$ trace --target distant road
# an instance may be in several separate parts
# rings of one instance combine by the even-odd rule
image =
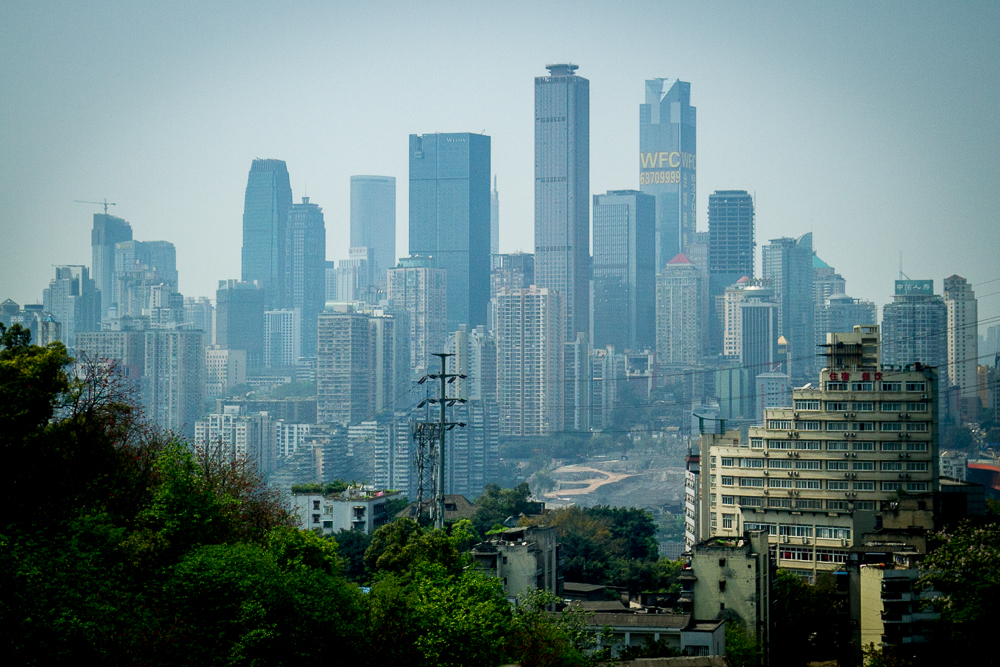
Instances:
[[[568,473],[578,473],[591,472],[601,476],[582,480],[574,480],[569,483],[588,484],[584,487],[563,489],[543,494],[548,498],[556,498],[561,496],[584,495],[592,492],[604,485],[618,482],[634,475],[621,473],[607,472],[591,467],[579,465],[567,465],[554,470],[552,474]]]

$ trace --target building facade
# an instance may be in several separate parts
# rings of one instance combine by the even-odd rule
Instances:
[[[56,266],[55,276],[43,293],[43,309],[62,324],[60,333],[62,341],[71,352],[75,348],[77,332],[94,331],[100,328],[100,314],[101,300],[94,281],[90,277],[89,270],[84,266]]]
[[[753,197],[747,191],[736,190],[714,192],[709,198],[708,227],[708,246],[707,269],[709,277],[709,292],[712,308],[710,324],[710,348],[713,353],[723,352],[722,331],[724,316],[715,306],[717,297],[722,296],[726,288],[736,283],[742,278],[753,279],[755,238]]]
[[[947,349],[948,309],[941,296],[934,294],[933,280],[896,280],[893,301],[883,307],[881,352],[883,364],[898,366],[917,363],[937,367],[944,388],[951,385],[948,380]]]
[[[658,78],[645,81],[645,102],[640,105],[640,190],[655,197],[655,268],[657,273],[678,253],[686,252],[696,227],[696,108],[690,105],[690,83],[669,79]]]
[[[826,333],[852,332],[855,325],[877,325],[877,306],[872,302],[853,298],[841,292],[832,294],[824,298],[823,302],[816,306],[814,327],[815,331],[814,344],[819,346],[826,342]]]
[[[316,343],[317,319],[325,304],[325,267],[326,233],[322,209],[309,201],[309,197],[303,197],[301,203],[293,204],[288,214],[286,230],[284,280],[284,309],[298,309],[300,313],[300,327],[301,355],[309,357],[315,356]]]
[[[563,301],[564,316],[563,341],[574,340],[577,332],[589,332],[590,307],[589,288],[591,273],[590,267],[589,182],[589,81],[574,74],[578,66],[571,64],[548,65],[549,76],[535,77],[535,285],[558,294]]]
[[[808,233],[796,239],[786,237],[771,240],[762,250],[763,277],[771,281],[778,310],[778,333],[785,338],[796,361],[790,373],[795,384],[801,385],[812,379],[816,368],[814,344],[815,326],[814,322],[815,304],[813,289],[814,272],[813,265],[812,233]]]
[[[264,291],[265,304],[268,309],[281,308],[284,304],[284,287],[286,251],[287,218],[292,205],[292,195],[287,167],[284,161],[272,159],[254,159],[248,177],[243,218],[242,282],[257,282]]]
[[[395,265],[397,256],[395,247],[396,233],[396,178],[389,176],[357,175],[351,177],[350,247],[371,247],[374,257],[373,275],[376,283],[384,286],[386,281],[386,271]]]
[[[190,437],[194,435],[195,423],[204,413],[205,388],[205,357],[204,332],[163,329],[145,331],[142,396],[147,416],[158,426]]]
[[[491,255],[499,254],[499,194],[497,188],[497,178],[494,174],[493,183],[493,188],[491,192],[490,225],[491,232],[490,251]]]
[[[264,316],[264,357],[263,362],[265,368],[284,367],[294,366],[302,355],[302,314],[299,308],[292,309],[265,311]]]
[[[112,283],[115,269],[115,247],[117,243],[132,240],[132,227],[123,219],[105,213],[93,215],[92,244],[92,268],[96,289],[100,292],[101,302],[101,320],[105,319],[111,302]]]
[[[393,311],[407,314],[409,318],[411,376],[416,379],[427,373],[431,360],[431,354],[442,350],[445,343],[447,328],[447,303],[450,298],[447,288],[447,278],[445,269],[438,268],[434,258],[426,257],[401,258],[396,267],[388,271],[388,302]]]
[[[947,333],[946,337],[948,380],[952,387],[957,387],[962,403],[966,405],[976,400],[979,351],[978,346],[978,307],[974,292],[966,279],[955,274],[943,280],[943,297],[947,314]]]
[[[221,461],[230,460],[244,460],[252,463],[262,475],[269,475],[274,471],[277,461],[273,427],[270,417],[266,414],[241,414],[237,408],[228,407],[221,413],[209,414],[195,423],[194,434],[194,444],[208,455]]]
[[[235,280],[220,280],[216,296],[216,321],[215,336],[216,344],[226,350],[245,350],[248,368],[258,370],[264,364],[264,328],[265,294],[259,284],[243,282]]]
[[[409,160],[409,254],[434,257],[437,269],[446,270],[447,290],[447,331],[453,331],[463,324],[473,327],[486,324],[489,297],[490,211],[490,137],[482,134],[451,133],[445,134],[410,135]]]
[[[655,319],[656,267],[655,246],[656,200],[653,195],[628,190],[607,192],[593,197],[593,224],[594,230],[592,267],[593,285],[593,344],[597,349],[610,345],[620,350],[651,348],[655,343],[656,334]]]
[[[702,275],[684,254],[679,254],[668,262],[656,277],[655,301],[656,343],[657,359],[660,365],[697,365],[705,353],[706,311],[708,290]]]

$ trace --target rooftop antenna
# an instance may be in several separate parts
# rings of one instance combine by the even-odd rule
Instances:
[[[909,278],[903,271],[903,253],[904,252],[900,251],[899,256],[899,280],[909,280]]]
[[[104,207],[104,214],[107,215],[108,211],[108,206],[115,206],[115,203],[108,202],[106,198],[102,202],[95,201],[77,200],[73,200],[74,203],[80,203],[96,205]]]

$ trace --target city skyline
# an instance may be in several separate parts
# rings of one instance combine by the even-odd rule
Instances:
[[[446,55],[468,38],[450,37],[443,55],[416,50],[411,62],[398,63],[400,26],[428,23],[408,11],[337,10],[341,26],[379,26],[379,37],[362,27],[331,55],[347,69],[333,77],[299,65],[315,51],[312,45],[282,51],[291,31],[301,32],[303,23],[268,14],[270,65],[254,75],[261,80],[235,95],[244,75],[229,66],[258,45],[262,16],[251,10],[243,20],[251,35],[234,54],[215,54],[215,38],[187,54],[164,46],[188,43],[205,29],[231,35],[230,14],[210,9],[202,27],[160,22],[138,10],[122,10],[121,24],[146,43],[127,59],[118,40],[103,41],[92,55],[121,85],[86,88],[94,74],[67,83],[61,64],[93,42],[93,21],[106,21],[112,10],[99,4],[84,16],[60,7],[11,9],[1,67],[34,75],[11,77],[11,101],[0,110],[16,142],[4,142],[0,216],[10,249],[0,274],[7,295],[22,303],[38,301],[52,264],[86,263],[89,217],[98,210],[71,201],[107,197],[119,205],[108,212],[130,221],[138,236],[175,241],[187,295],[210,295],[218,278],[239,275],[238,233],[246,165],[254,156],[281,158],[291,166],[295,194],[310,196],[332,220],[328,257],[345,257],[350,175],[372,173],[404,177],[408,133],[460,129],[492,135],[494,171],[505,184],[500,251],[531,250],[531,79],[543,63],[564,57],[582,65],[592,83],[591,193],[633,187],[638,173],[636,109],[645,79],[674,76],[692,84],[692,103],[700,112],[697,217],[704,230],[707,194],[717,189],[743,188],[757,195],[759,240],[815,232],[815,244],[852,284],[852,297],[887,303],[903,246],[905,272],[940,277],[959,271],[972,285],[993,279],[986,247],[962,243],[991,230],[997,195],[984,185],[996,180],[999,138],[989,114],[1000,94],[993,70],[997,45],[988,37],[998,20],[996,7],[968,4],[956,10],[922,5],[904,17],[866,6],[813,9],[778,4],[761,13],[735,7],[709,30],[703,12],[675,5],[603,19],[599,27],[611,37],[630,35],[618,53],[599,46],[583,47],[596,19],[577,15],[540,39],[537,29],[521,34],[512,59],[485,88],[471,75],[500,48],[494,37],[462,60]],[[408,102],[405,116],[359,83],[387,70]],[[944,110],[920,111],[927,89],[948,89],[962,104],[948,105],[951,121],[942,124]],[[677,38],[650,59],[644,45],[664,21],[676,26]],[[363,62],[348,49],[360,38],[388,45],[385,54]],[[873,234],[872,246],[886,249],[879,256],[857,251],[840,228]],[[405,247],[406,184],[397,190],[397,247]],[[280,72],[299,72],[259,104],[247,103]],[[936,222],[969,230],[936,244]],[[76,100],[71,122],[52,95],[72,92]],[[315,15],[309,34],[329,24],[329,9],[302,7]],[[22,38],[44,20],[52,36],[29,44]],[[482,16],[504,29],[512,19],[486,9]],[[996,299],[980,307],[981,318],[998,313]],[[332,89],[351,103],[323,104]],[[441,25],[455,27],[467,14],[459,11]],[[418,72],[440,72],[440,83],[433,83]],[[541,19],[560,13],[555,7],[539,11]],[[178,88],[193,75],[205,83]],[[47,198],[45,214],[37,204],[41,192]],[[455,104],[441,105],[441,93]]]

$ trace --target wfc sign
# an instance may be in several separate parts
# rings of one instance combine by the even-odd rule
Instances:
[[[675,184],[681,182],[681,169],[696,170],[696,154],[676,151],[662,151],[660,152],[640,152],[640,185],[657,184]]]

